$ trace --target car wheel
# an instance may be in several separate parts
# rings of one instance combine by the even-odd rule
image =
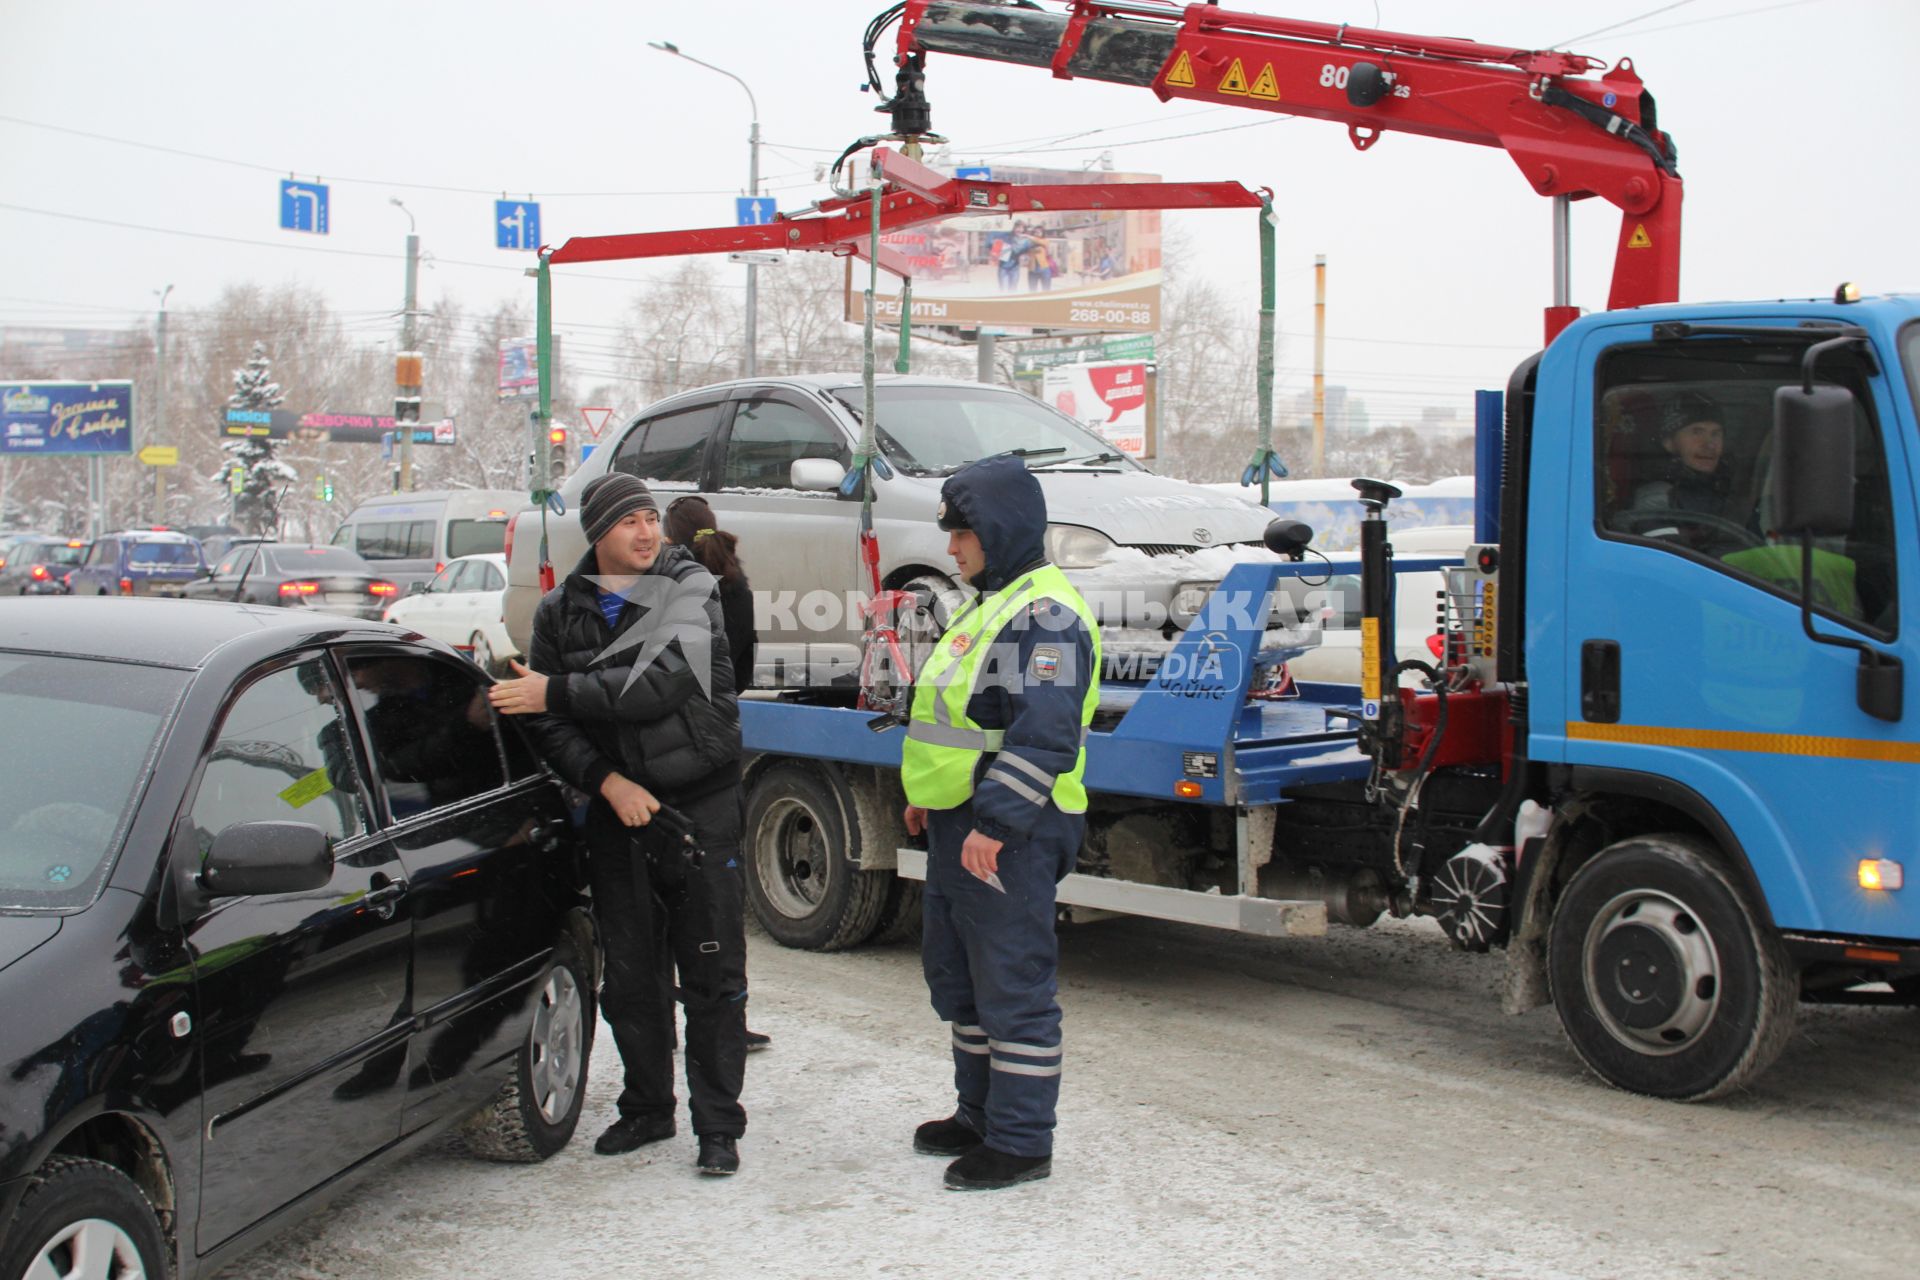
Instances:
[[[1676,834],[1627,839],[1604,849],[1574,875],[1556,906],[1549,933],[1549,971],[1553,1001],[1572,1045],[1591,1069],[1617,1087],[1657,1097],[1691,1101],[1711,1099],[1747,1084],[1775,1059],[1792,1033],[1798,998],[1798,977],[1778,936],[1764,925],[1713,850]]]
[[[467,1120],[461,1135],[470,1152],[485,1159],[532,1164],[546,1159],[567,1145],[577,1125],[586,1091],[594,1018],[592,997],[583,977],[585,971],[569,945],[561,945],[537,995],[529,1028],[515,1059],[514,1072],[491,1101]]]
[[[474,663],[485,673],[495,674],[497,661],[484,634],[476,631],[470,638],[471,656]]]
[[[831,951],[855,947],[872,935],[886,902],[890,872],[858,870],[860,828],[847,820],[854,808],[844,786],[828,770],[805,764],[783,763],[769,768],[755,779],[748,796],[743,833],[748,898],[760,923],[776,941],[793,948]]]
[[[152,1205],[140,1188],[122,1172],[98,1160],[55,1156],[36,1172],[0,1247],[0,1276],[40,1280],[64,1280],[68,1277],[113,1277],[117,1280],[162,1280],[172,1274],[166,1244]]]

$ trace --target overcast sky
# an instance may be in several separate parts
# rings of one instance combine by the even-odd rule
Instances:
[[[730,223],[747,176],[748,96],[731,80],[647,46],[663,39],[742,78],[758,100],[764,186],[790,211],[825,193],[814,167],[883,123],[861,85],[860,34],[883,0],[736,0],[519,3],[106,3],[96,0],[0,0],[0,241],[0,325],[113,326],[148,322],[164,285],[173,311],[205,309],[232,283],[310,283],[372,341],[393,331],[402,293],[403,199],[432,261],[421,294],[477,308],[532,292],[527,255],[494,248],[491,202],[503,194],[541,201],[544,238]],[[1510,365],[1536,345],[1550,290],[1549,208],[1500,151],[1391,133],[1361,155],[1338,125],[1153,98],[1146,90],[1050,79],[1045,72],[934,54],[927,77],[935,124],[959,161],[1113,167],[1185,179],[1232,179],[1278,192],[1282,383],[1304,388],[1310,374],[1314,254],[1329,256],[1329,374],[1384,411],[1503,382]],[[1620,3],[1239,0],[1241,10],[1527,47],[1565,47],[1606,60],[1631,57],[1677,142],[1686,191],[1683,299],[1826,295],[1844,278],[1877,292],[1920,288],[1912,63],[1920,48],[1920,3],[1910,0],[1636,0]],[[1253,216],[1238,212],[1175,214],[1205,274],[1233,285],[1248,327],[1255,325],[1257,242]],[[558,276],[557,320],[586,353],[617,321],[632,284],[663,267],[612,263]],[[1575,301],[1604,306],[1618,215],[1595,200],[1575,206]],[[277,229],[279,178],[328,182],[332,231],[324,237]]]

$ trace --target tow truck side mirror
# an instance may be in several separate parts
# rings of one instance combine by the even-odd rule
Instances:
[[[1774,397],[1774,444],[1773,477],[1774,532],[1791,536],[1843,536],[1851,530],[1855,479],[1854,460],[1854,395],[1846,388],[1824,385],[1808,388],[1794,385],[1778,387]]]

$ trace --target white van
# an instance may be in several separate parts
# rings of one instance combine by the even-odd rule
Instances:
[[[331,543],[352,549],[405,590],[415,582],[427,582],[450,561],[467,555],[503,553],[508,519],[526,503],[528,494],[515,490],[426,490],[375,496],[358,505],[336,532]]]

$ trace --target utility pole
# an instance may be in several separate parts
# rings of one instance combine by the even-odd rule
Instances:
[[[1313,474],[1317,477],[1325,475],[1325,314],[1326,292],[1326,255],[1315,255],[1315,323],[1313,397]]]
[[[416,348],[415,333],[419,240],[411,213],[396,196],[389,201],[408,215],[410,227],[406,240],[405,291],[400,357],[396,364],[396,407],[395,418],[399,463],[398,490],[406,493],[414,489],[413,464],[414,432],[420,420],[422,388],[422,360]]]
[[[174,286],[170,283],[159,292],[160,300],[156,328],[155,428],[148,433],[148,444],[166,444],[170,437],[167,421],[167,395],[169,367],[167,357],[167,321],[166,300]],[[154,466],[154,508],[152,524],[166,525],[165,484],[165,467]]]

